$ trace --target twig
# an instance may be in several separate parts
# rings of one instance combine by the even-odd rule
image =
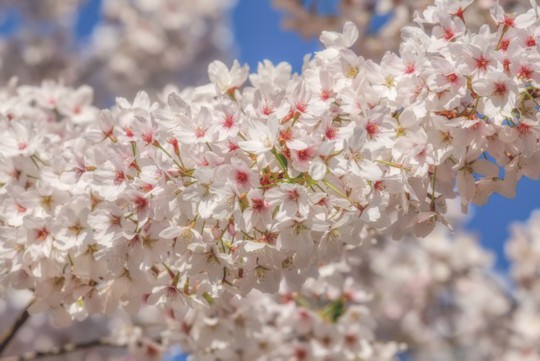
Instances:
[[[95,347],[112,347],[123,348],[127,346],[126,344],[117,344],[107,340],[108,339],[98,339],[89,341],[77,343],[71,343],[57,347],[52,348],[46,351],[34,351],[21,355],[13,357],[13,361],[22,361],[35,360],[43,358],[64,355],[70,353],[82,351],[88,349]]]
[[[11,341],[15,336],[18,331],[24,324],[30,316],[27,309],[31,306],[34,301],[32,300],[27,306],[24,310],[15,320],[10,326],[4,333],[0,339],[0,356],[8,346]]]

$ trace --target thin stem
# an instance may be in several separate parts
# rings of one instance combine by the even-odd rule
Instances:
[[[122,344],[116,344],[109,341],[105,339],[97,339],[89,341],[77,343],[70,343],[59,347],[55,347],[49,350],[45,351],[35,351],[27,353],[26,354],[17,356],[14,360],[21,361],[35,360],[38,359],[56,356],[63,355],[70,353],[82,351],[88,349],[95,347],[108,347],[123,348],[128,345]]]
[[[2,355],[5,350],[18,331],[25,323],[29,318],[30,316],[28,312],[28,308],[33,304],[34,300],[32,300],[27,306],[24,310],[15,320],[10,326],[4,333],[0,339],[0,355]]]

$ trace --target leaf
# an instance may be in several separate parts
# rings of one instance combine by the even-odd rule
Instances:
[[[286,157],[282,154],[277,151],[276,149],[272,149],[272,152],[276,158],[280,166],[285,173],[287,172],[288,164]]]

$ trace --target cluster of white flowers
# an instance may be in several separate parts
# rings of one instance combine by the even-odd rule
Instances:
[[[428,6],[441,1],[431,0],[324,0],[273,0],[274,5],[285,12],[283,23],[284,27],[295,30],[305,37],[318,36],[323,30],[338,30],[348,21],[353,22],[360,30],[360,40],[354,46],[355,51],[373,60],[380,59],[387,50],[397,50],[401,43],[400,34],[403,27],[409,25],[416,16],[417,12],[424,10]],[[491,6],[495,4],[496,0],[445,0],[446,5],[457,14],[467,7],[467,11],[464,15],[469,29],[478,30],[483,24],[490,23],[490,18],[486,11]],[[530,0],[499,0],[500,4],[509,11],[521,11],[530,6]]]
[[[101,2],[100,14],[95,14],[96,22],[88,38],[81,39],[77,28],[89,1],[73,0],[66,1],[44,0],[7,0],[0,3],[0,22],[10,23],[10,28],[0,35],[0,80],[6,81],[16,75],[21,82],[37,84],[46,79],[62,79],[68,84],[82,85],[87,83],[96,89],[97,99],[100,103],[107,104],[117,95],[132,97],[142,86],[147,92],[156,93],[169,83],[182,84],[193,84],[202,79],[211,60],[225,57],[233,43],[227,15],[235,0],[207,0],[201,1],[179,0],[118,0]],[[89,28],[93,24],[84,24]]]
[[[289,64],[262,62],[255,74],[236,62],[230,69],[217,60],[209,66],[210,84],[161,94],[157,103],[141,91],[132,102],[118,97],[115,107],[102,111],[92,105],[95,90],[85,85],[75,89],[50,81],[38,86],[18,86],[15,80],[0,90],[0,294],[13,289],[31,291],[30,314],[49,311],[59,326],[94,315],[107,315],[116,334],[95,345],[127,345],[140,360],[159,359],[170,345],[179,345],[197,360],[395,360],[405,344],[412,360],[465,360],[538,361],[540,290],[538,282],[538,222],[530,221],[527,229],[516,227],[509,248],[517,290],[510,290],[493,277],[490,258],[469,235],[451,236],[436,224],[454,224],[447,202],[458,197],[465,212],[470,203],[484,204],[494,191],[511,198],[521,176],[537,179],[540,175],[540,43],[540,15],[536,6],[520,15],[508,14],[497,4],[490,9],[497,28],[482,27],[476,33],[467,21],[471,2],[437,1],[416,18],[421,27],[406,27],[399,55],[387,52],[379,63],[363,58],[350,49],[360,35],[353,23],[346,23],[341,33],[323,32],[321,39],[326,48],[305,60],[301,74],[293,74]],[[185,24],[151,1],[139,1],[136,8],[110,2],[109,18],[137,30],[139,14],[155,14],[170,35]],[[143,61],[133,44],[143,38],[146,47],[159,43],[150,29],[117,46],[129,49],[110,59],[109,68],[127,69]],[[133,321],[123,314],[140,315],[150,308],[150,322]],[[47,16],[68,11],[52,8]],[[97,323],[97,335],[104,331],[104,323]],[[398,245],[388,239],[403,239]]]
[[[361,284],[353,279],[348,266],[343,263],[320,267],[320,276],[308,280],[299,292],[281,291],[279,295],[271,295],[253,292],[246,298],[240,300],[236,299],[215,306],[208,310],[192,308],[180,322],[172,322],[164,335],[165,342],[178,345],[197,360],[294,360],[298,361],[309,360],[331,361],[338,360],[394,361],[397,355],[406,346],[393,342],[378,341],[375,332],[377,324],[370,310],[370,295],[361,289]]]
[[[254,291],[244,298],[234,298],[192,308],[180,319],[175,318],[174,311],[166,304],[164,308],[146,307],[132,322],[121,312],[113,313],[106,328],[102,319],[86,321],[84,335],[75,332],[80,326],[70,328],[66,336],[57,335],[39,316],[21,334],[20,349],[55,350],[52,346],[72,342],[76,345],[106,337],[112,345],[126,345],[129,349],[108,348],[86,353],[84,360],[120,360],[127,352],[139,360],[159,360],[172,348],[179,347],[195,360],[358,360],[397,360],[400,353],[412,360],[470,361],[486,359],[499,361],[538,360],[539,350],[536,342],[540,331],[540,319],[536,311],[540,301],[529,285],[512,290],[493,272],[491,255],[482,249],[474,237],[466,233],[455,234],[439,226],[429,237],[422,239],[408,236],[398,243],[382,238],[376,243],[348,250],[341,261],[319,267],[317,276],[310,277],[298,291],[292,291],[283,284],[278,294],[270,295]],[[539,240],[533,235],[537,226],[532,217],[527,227],[520,227],[520,243],[527,244]],[[529,255],[524,251],[520,256],[511,256],[518,268]],[[83,354],[77,353],[73,359],[82,359]],[[112,330],[109,336],[104,328]]]
[[[405,28],[401,56],[388,52],[379,65],[348,50],[359,34],[350,22],[341,33],[324,32],[321,39],[327,48],[306,61],[302,75],[292,74],[289,65],[262,63],[255,74],[236,63],[228,70],[222,62],[213,62],[208,70],[213,84],[169,94],[167,106],[151,102],[145,93],[139,93],[132,104],[121,98],[114,109],[99,112],[91,106],[92,90],[86,86],[75,90],[48,82],[41,87],[9,87],[4,91],[0,113],[1,252],[2,282],[13,287],[33,289],[36,299],[30,311],[51,310],[60,324],[95,313],[108,313],[120,306],[135,314],[142,303],[171,305],[180,318],[191,305],[249,293],[253,289],[275,294],[283,278],[291,289],[299,289],[307,277],[317,272],[317,264],[339,258],[344,245],[356,246],[380,233],[400,237],[408,231],[424,236],[445,216],[447,199],[456,198],[455,184],[465,210],[470,202],[483,204],[494,191],[512,197],[516,183],[523,175],[537,179],[540,171],[539,128],[537,118],[538,34],[537,8],[513,18],[496,5],[491,11],[499,26],[494,34],[485,26],[478,34],[469,32],[461,18],[443,2],[426,10],[420,20],[433,26],[431,36],[414,27]],[[249,76],[251,86],[243,85]]]
[[[104,69],[95,81],[97,86],[110,88],[109,100],[113,95],[134,96],[139,88],[151,93],[158,93],[167,84],[195,84],[206,77],[207,65],[216,58],[227,58],[227,54],[234,45],[227,13],[237,1],[233,0],[158,0],[117,0],[103,2],[103,19],[94,32],[91,47],[95,53],[93,63]]]
[[[540,350],[533,340],[537,333],[522,334],[522,329],[535,330],[537,316],[529,313],[528,323],[514,303],[514,295],[493,273],[490,254],[481,248],[473,236],[466,234],[453,235],[440,227],[426,239],[407,237],[399,244],[382,238],[376,245],[368,245],[348,251],[342,262],[321,266],[317,277],[309,278],[299,292],[292,292],[284,287],[276,297],[254,292],[241,301],[233,300],[205,309],[190,310],[184,318],[175,325],[172,321],[163,339],[170,344],[179,344],[197,360],[237,359],[242,360],[356,360],[398,360],[398,354],[407,355],[408,359],[416,361],[439,360],[444,361],[467,360],[536,360]]]

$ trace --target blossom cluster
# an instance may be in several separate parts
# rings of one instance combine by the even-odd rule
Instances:
[[[493,24],[486,9],[495,4],[495,0],[438,1],[426,0],[380,0],[376,1],[366,0],[316,0],[310,1],[288,0],[272,0],[276,8],[285,11],[283,23],[284,27],[295,31],[306,37],[318,36],[323,30],[338,30],[348,21],[352,22],[360,29],[360,40],[354,45],[354,49],[360,54],[374,60],[382,57],[387,50],[398,50],[401,43],[400,35],[402,28],[410,24],[416,16],[417,12],[423,11],[427,6],[442,3],[455,13],[466,8],[465,19],[469,28],[477,30],[484,24]],[[498,0],[500,4],[509,11],[523,11],[532,3],[526,0]]]
[[[233,359],[260,360],[273,359],[296,360],[326,360],[355,359],[396,360],[400,353],[415,361],[432,360],[537,360],[538,348],[534,340],[538,337],[538,314],[534,312],[539,303],[516,302],[517,292],[510,289],[492,269],[492,256],[481,247],[473,236],[465,233],[453,234],[440,227],[424,240],[409,236],[397,243],[381,238],[375,245],[368,244],[347,252],[342,261],[319,267],[319,276],[308,279],[299,292],[292,292],[284,286],[276,297],[254,292],[240,302],[234,300],[207,310],[190,310],[185,318],[167,331],[164,338],[169,344],[178,343],[197,360]],[[359,341],[357,354],[350,354],[351,342]],[[532,293],[522,288],[522,297],[530,297]]]
[[[13,83],[1,92],[0,110],[0,283],[34,292],[33,313],[49,309],[60,325],[95,314],[108,314],[121,307],[134,315],[144,303],[168,307],[179,320],[192,308],[247,295],[254,289],[276,294],[283,279],[291,291],[300,290],[306,278],[317,274],[319,265],[340,258],[343,250],[379,236],[399,238],[408,232],[424,237],[445,217],[447,201],[460,195],[464,211],[470,202],[482,205],[494,191],[511,197],[521,176],[538,179],[540,169],[538,110],[538,13],[536,7],[518,16],[506,14],[498,4],[490,10],[498,26],[495,33],[483,26],[479,33],[469,32],[461,15],[445,2],[437,2],[418,18],[433,29],[428,33],[417,27],[405,28],[400,54],[386,53],[379,65],[350,51],[359,31],[349,22],[341,33],[324,32],[320,39],[327,48],[306,59],[302,74],[292,74],[289,64],[261,63],[256,74],[235,62],[230,69],[218,60],[209,66],[210,84],[164,95],[167,104],[154,102],[142,91],[132,103],[120,97],[113,109],[100,111],[91,105],[92,89],[84,86],[74,90],[49,81],[40,87],[18,87]]]
[[[159,92],[166,84],[194,84],[202,78],[210,61],[217,58],[226,59],[232,42],[227,15],[233,4],[233,0],[178,1],[174,0],[120,0],[100,2],[95,24],[84,31],[89,34],[80,34],[80,21],[87,9],[89,1],[75,0],[61,1],[5,0],[0,5],[0,15],[4,14],[7,31],[0,35],[0,80],[6,81],[15,76],[21,81],[28,84],[37,84],[46,79],[63,79],[67,84],[76,85],[89,84],[97,90],[97,102],[109,105],[116,95],[133,97],[140,87],[153,94]]]
[[[19,350],[39,349],[43,352],[55,348],[47,344],[60,345],[67,339],[75,343],[106,335],[113,345],[127,345],[129,354],[140,360],[159,360],[178,346],[195,360],[354,360],[360,357],[366,360],[396,360],[400,354],[413,361],[434,360],[448,361],[489,359],[498,361],[537,360],[540,353],[536,340],[540,337],[539,299],[532,282],[520,282],[524,277],[514,274],[515,288],[511,288],[492,268],[492,255],[485,251],[471,234],[450,232],[440,226],[424,239],[407,236],[399,243],[380,237],[375,244],[367,243],[361,247],[347,250],[340,261],[319,267],[317,275],[309,278],[299,290],[293,292],[283,284],[278,293],[273,295],[253,291],[244,299],[234,298],[208,305],[198,305],[191,309],[180,319],[175,319],[171,308],[146,307],[131,321],[118,311],[108,318],[111,334],[107,335],[103,322],[85,321],[86,335],[74,333],[77,327],[68,329],[67,336],[56,335],[40,317],[33,318],[32,328],[25,328]],[[526,226],[515,226],[509,244],[515,244],[523,252],[516,252],[516,247],[508,248],[514,267],[519,267],[531,257],[525,250],[538,241],[535,214]],[[81,349],[74,359],[97,360],[122,360],[117,348],[104,348],[83,354]],[[29,336],[30,331],[42,336]]]
[[[344,263],[321,266],[319,276],[308,280],[299,292],[291,292],[284,289],[277,295],[268,295],[255,291],[242,300],[234,299],[206,310],[191,309],[181,321],[171,322],[168,329],[164,334],[165,343],[180,345],[181,349],[197,360],[218,360],[223,359],[248,360],[304,360],[323,361],[340,360],[393,361],[397,359],[397,354],[404,349],[405,345],[390,341],[382,341],[375,333],[377,323],[371,311],[370,295],[359,287],[359,283],[354,280],[349,267]]]

